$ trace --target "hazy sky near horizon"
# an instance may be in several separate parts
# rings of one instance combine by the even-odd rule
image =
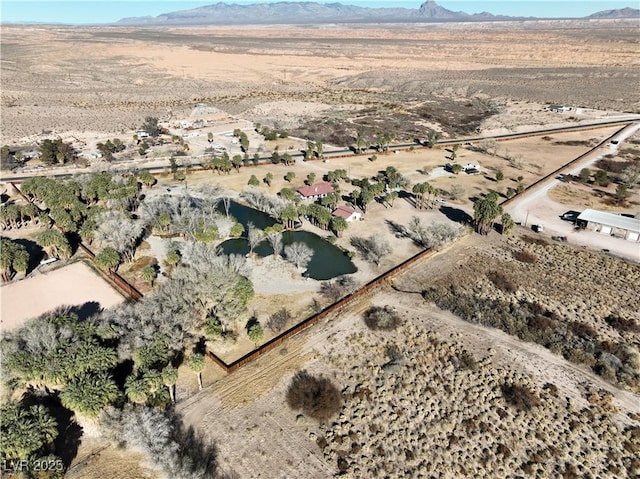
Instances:
[[[16,23],[48,23],[89,24],[112,23],[126,17],[144,16],[148,15],[153,16],[180,10],[186,10],[215,3],[219,0],[200,1],[150,0],[63,0],[0,0],[0,21]],[[638,8],[638,1],[610,0],[442,0],[436,0],[439,5],[453,11],[463,11],[471,14],[486,11],[497,15],[549,17],[583,17],[602,10],[617,9],[627,7]],[[319,3],[338,3],[372,7],[392,7],[419,8],[423,1],[419,0],[315,0]],[[275,3],[283,0],[225,0],[227,4]]]

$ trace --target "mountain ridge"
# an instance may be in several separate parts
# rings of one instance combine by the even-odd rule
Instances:
[[[488,12],[472,14],[451,11],[439,5],[433,0],[427,0],[417,9],[394,7],[385,7],[375,8],[336,3],[323,4],[310,1],[284,1],[273,3],[257,3],[244,5],[228,3],[222,1],[193,9],[170,12],[155,16],[132,17],[120,19],[116,25],[133,25],[148,26],[169,25],[173,26],[188,25],[281,24],[369,23],[472,21],[532,20],[536,17],[512,17],[501,15],[494,15]],[[584,18],[588,19],[627,18],[640,18],[640,10],[628,7],[624,9],[600,11]]]

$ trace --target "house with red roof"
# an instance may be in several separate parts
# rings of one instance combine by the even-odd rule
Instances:
[[[329,193],[333,193],[334,189],[331,183],[327,182],[320,182],[314,184],[302,187],[297,190],[302,197],[306,199],[314,199],[322,198],[326,197]]]
[[[341,205],[336,208],[332,213],[333,216],[342,217],[348,222],[359,221],[363,219],[362,214],[352,208],[345,205]]]

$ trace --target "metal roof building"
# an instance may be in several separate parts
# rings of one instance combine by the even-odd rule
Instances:
[[[616,236],[621,236],[630,241],[640,241],[640,218],[635,218],[589,209],[588,209],[579,214],[576,220],[585,222],[595,231]]]

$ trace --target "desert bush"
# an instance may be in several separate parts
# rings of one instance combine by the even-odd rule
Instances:
[[[391,246],[387,240],[377,235],[372,235],[366,238],[360,237],[351,237],[351,245],[358,249],[365,261],[373,263],[378,267],[382,259],[392,252]]]
[[[525,386],[514,384],[506,383],[501,386],[501,390],[505,401],[519,410],[527,411],[538,406],[540,403],[539,398]]]
[[[320,421],[323,421],[338,413],[342,405],[342,397],[340,392],[336,386],[328,379],[323,377],[315,377],[302,370],[295,374],[287,391],[286,397],[288,405],[293,409],[302,410],[304,414]]]
[[[364,319],[366,326],[373,330],[392,330],[396,328],[400,325],[400,318],[396,311],[392,307],[388,306],[380,307],[375,306],[368,309],[364,314]]]
[[[574,321],[570,323],[570,328],[572,333],[577,336],[587,339],[591,339],[596,337],[598,335],[594,327],[586,323]]]
[[[526,235],[522,237],[522,239],[525,243],[532,244],[540,246],[547,246],[550,244],[546,240],[538,237],[526,236]]]
[[[281,331],[292,318],[291,312],[284,307],[272,314],[266,322],[266,326],[273,331],[277,332]]]
[[[543,387],[543,389],[547,391],[550,395],[554,397],[558,397],[558,388],[555,384],[551,383],[545,383]]]
[[[635,165],[635,160],[623,161],[613,159],[609,159],[605,157],[597,161],[595,164],[596,167],[609,173],[617,174],[621,174],[624,170]]]
[[[519,261],[524,263],[533,264],[537,263],[538,259],[539,259],[538,256],[531,252],[524,250],[518,250],[514,255],[515,259]]]
[[[610,315],[605,318],[605,322],[610,326],[619,331],[638,333],[640,333],[640,323],[633,318],[625,318],[615,315]]]
[[[343,297],[355,292],[358,288],[357,282],[349,275],[343,275],[330,282],[322,282],[320,290],[320,294],[328,299],[332,304]]]
[[[478,363],[476,359],[473,354],[465,350],[458,357],[460,366],[465,369],[474,370],[478,368]]]
[[[497,271],[491,271],[487,273],[487,278],[499,289],[505,292],[512,293],[516,292],[518,288],[517,284],[506,275],[504,273]]]

